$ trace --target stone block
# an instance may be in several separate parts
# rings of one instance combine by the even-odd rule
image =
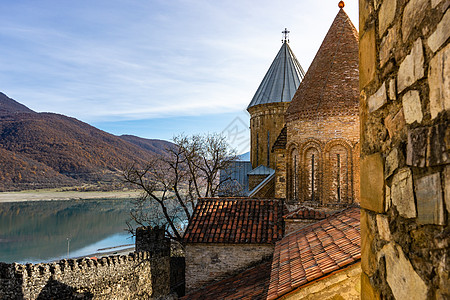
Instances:
[[[376,219],[377,224],[378,232],[381,238],[386,241],[390,241],[391,237],[391,234],[389,226],[389,222],[388,218],[384,215],[380,214],[377,214]]]
[[[386,185],[385,189],[386,189],[385,211],[388,211],[392,204],[391,198],[390,187]]]
[[[385,83],[383,82],[382,86],[378,89],[376,93],[370,96],[369,97],[367,103],[368,101],[368,109],[369,113],[373,112],[380,108],[381,107],[387,102],[387,98],[386,91]]]
[[[443,0],[431,0],[432,8],[434,8]]]
[[[362,272],[361,275],[361,299],[368,300],[380,300],[380,293],[371,285],[370,280],[368,276]]]
[[[408,168],[403,168],[398,171],[394,176],[392,182],[391,191],[391,197],[392,203],[397,209],[400,215],[401,216],[407,218],[416,218],[416,209],[414,200],[413,181],[411,170]]]
[[[445,225],[445,220],[441,186],[440,173],[435,173],[416,180],[415,185],[415,190],[417,202],[417,220],[419,224],[428,224]]]
[[[406,163],[409,165],[419,167],[425,167],[426,163],[426,157],[428,137],[429,127],[421,127],[417,128],[408,130],[407,147],[407,154]]]
[[[390,177],[397,168],[398,168],[399,164],[398,156],[398,152],[397,148],[394,148],[388,155],[386,158],[385,167],[385,178],[386,178]]]
[[[411,85],[424,76],[424,66],[423,68],[424,60],[422,42],[419,37],[414,43],[410,53],[408,54],[400,65],[398,72],[397,83],[397,90],[399,93]],[[414,2],[413,0],[409,3]]]
[[[372,230],[369,218],[371,217],[363,210],[361,210],[361,267],[364,273],[370,276],[374,274],[376,267],[376,256],[373,249],[374,233]]]
[[[386,129],[387,129],[390,137],[391,138],[394,136],[405,127],[406,123],[404,116],[404,114],[403,109],[401,109],[394,115],[391,114],[386,117],[384,121]]]
[[[372,4],[370,1],[363,0],[359,0],[359,16],[360,32],[361,36],[363,34],[363,30],[367,19],[368,19],[368,16],[372,13],[373,9]]]
[[[433,52],[436,52],[446,41],[450,36],[450,11],[448,10],[447,10],[442,19],[437,26],[436,29],[431,35],[428,39],[427,42],[428,45]]]
[[[402,29],[403,41],[406,42],[415,26],[419,27],[419,25],[422,21],[426,15],[428,10],[429,0],[411,0],[406,6],[403,13],[402,25]]]
[[[428,76],[428,81],[430,92],[430,111],[432,119],[436,117],[440,112],[446,110],[450,110],[450,44],[449,44],[436,54],[430,62]],[[446,31],[450,32],[450,27],[448,27]],[[449,11],[446,13],[450,15]]]
[[[394,243],[390,243],[382,248],[381,252],[384,256],[386,260],[386,271],[387,275],[386,279],[391,289],[395,299],[403,299],[416,300],[428,299],[427,297],[428,289],[425,283],[416,272],[402,250],[400,246]]]
[[[450,163],[450,159],[449,155],[450,151],[450,127],[446,124],[438,124],[431,127],[429,133],[429,143],[427,149],[427,166],[434,166],[443,164]]]
[[[361,192],[360,190],[361,200],[361,207],[376,212],[383,213],[385,208],[384,183],[384,164],[383,159],[380,153],[376,153],[365,157],[361,160],[360,175],[360,184]]]
[[[444,174],[444,191],[445,205],[448,213],[450,214],[450,165],[448,165],[445,167]]]
[[[389,82],[389,99],[392,100],[396,100],[396,87],[395,80],[393,77]]]
[[[380,61],[380,67],[382,67],[389,59],[394,48],[395,44],[398,39],[398,33],[397,26],[394,26],[394,27],[388,30],[388,34],[384,37],[383,38],[380,45],[379,55]]]
[[[362,89],[369,83],[373,80],[375,76],[376,64],[376,47],[375,32],[375,28],[376,27],[372,26],[364,32],[360,38],[359,47],[359,75],[360,89]]]
[[[421,123],[423,117],[419,92],[420,91],[414,90],[406,92],[403,96],[402,100],[404,115],[406,123],[411,124],[415,122]]]
[[[392,22],[394,19],[396,11],[396,8],[397,0],[384,0],[380,8],[378,13],[379,27],[379,31],[378,33],[380,37],[381,37]]]

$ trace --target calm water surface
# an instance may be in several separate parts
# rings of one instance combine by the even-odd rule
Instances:
[[[134,243],[130,235],[124,230],[127,228],[126,224],[132,204],[129,200],[82,200],[60,201],[47,201],[4,203],[0,203],[0,262],[18,262],[23,263],[30,262],[34,263],[51,261],[67,257],[68,243],[70,257],[80,257],[95,253],[99,249]]]

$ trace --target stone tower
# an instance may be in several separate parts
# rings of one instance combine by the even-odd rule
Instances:
[[[358,32],[343,9],[341,8],[334,20],[302,82],[285,114],[287,138],[284,143],[277,142],[274,146],[274,152],[278,160],[276,174],[276,197],[286,197],[289,203],[316,206],[339,206],[358,202],[359,170],[359,120],[358,107],[359,103],[358,38]]]
[[[288,31],[284,30],[283,44],[262,81],[247,109],[251,116],[250,122],[251,138],[251,162],[253,169],[261,165],[275,169],[275,160],[271,148],[285,124],[284,114],[304,75],[304,71],[289,46],[287,36]]]

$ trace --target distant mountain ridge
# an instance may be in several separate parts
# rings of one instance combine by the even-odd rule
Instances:
[[[100,183],[104,186],[111,185],[120,186],[121,181],[120,172],[125,165],[133,163],[142,165],[155,155],[163,154],[166,148],[174,144],[166,141],[146,139],[128,135],[118,136],[107,133],[77,119],[54,113],[37,113],[0,92],[0,155],[0,191],[67,186],[85,183]]]

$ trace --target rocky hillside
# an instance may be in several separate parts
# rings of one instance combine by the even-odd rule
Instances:
[[[0,191],[32,188],[55,187],[87,183],[118,184],[120,180],[120,170],[126,165],[132,163],[143,164],[155,154],[161,154],[172,144],[166,141],[144,139],[132,136],[125,136],[119,137],[100,130],[76,119],[62,115],[50,113],[37,113],[17,102],[0,93]]]

